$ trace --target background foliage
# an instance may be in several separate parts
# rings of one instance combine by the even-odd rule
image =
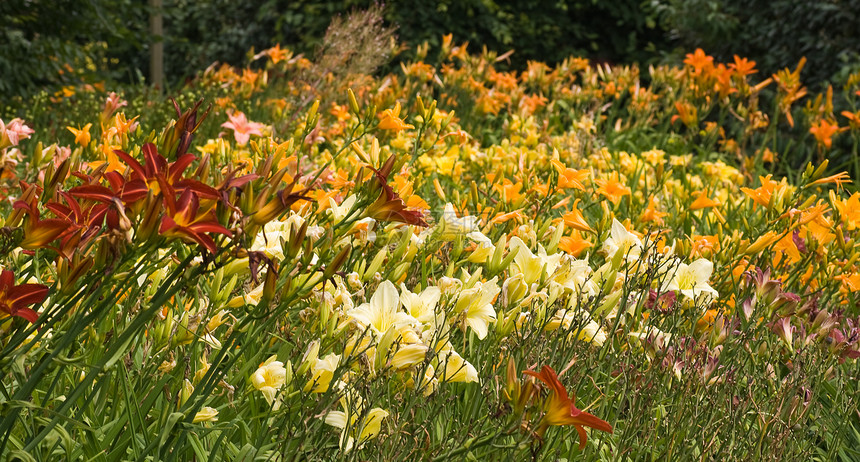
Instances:
[[[811,84],[836,83],[860,66],[857,25],[860,20],[860,3],[856,0],[801,1],[791,0],[654,0],[654,7],[660,12],[663,28],[668,32],[673,43],[688,51],[700,47],[722,60],[730,60],[734,54],[755,59],[764,74],[768,75],[795,63],[804,55],[809,62],[802,78]]]
[[[857,0],[802,1],[674,0],[573,1],[497,0],[434,1],[404,0],[386,5],[385,20],[398,27],[399,42],[411,48],[425,41],[436,48],[444,34],[454,32],[456,42],[469,41],[473,48],[484,46],[501,53],[515,48],[508,64],[515,69],[523,69],[530,59],[554,64],[572,54],[598,61],[616,63],[667,61],[678,63],[684,52],[700,47],[724,61],[736,53],[757,61],[763,73],[769,74],[795,63],[804,55],[810,62],[802,77],[810,85],[838,81],[860,65],[856,49],[858,10]],[[10,0],[0,3],[0,38],[6,44],[0,55],[0,99],[29,94],[47,84],[62,85],[81,80],[139,83],[148,75],[148,8],[146,0]],[[300,52],[314,52],[333,16],[373,5],[370,0],[266,0],[255,2],[164,0],[165,46],[165,71],[170,85],[177,85],[215,61],[245,65],[249,48],[262,49],[278,42]],[[62,69],[67,62],[73,69]]]

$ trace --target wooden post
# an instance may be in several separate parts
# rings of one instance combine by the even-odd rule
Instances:
[[[149,0],[150,12],[150,33],[151,37],[150,50],[150,83],[161,91],[164,87],[164,52],[163,31],[162,0]]]

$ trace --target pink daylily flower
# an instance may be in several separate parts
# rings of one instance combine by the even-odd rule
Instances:
[[[36,131],[24,124],[23,120],[19,118],[12,119],[7,125],[0,119],[0,150],[12,146],[17,146],[20,141],[28,138]]]
[[[236,141],[239,145],[243,145],[247,144],[250,138],[250,135],[262,136],[262,128],[266,127],[263,123],[252,122],[248,121],[246,115],[243,113],[238,111],[231,114],[228,114],[229,122],[225,122],[220,126],[234,130],[234,136]]]

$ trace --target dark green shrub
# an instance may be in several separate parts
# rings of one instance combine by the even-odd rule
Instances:
[[[685,52],[700,47],[720,61],[729,61],[735,54],[755,60],[762,72],[767,75],[783,68],[795,66],[802,56],[809,61],[801,76],[806,84],[819,87],[842,80],[851,69],[860,67],[860,56],[857,44],[860,40],[860,29],[856,26],[860,20],[860,3],[856,0],[801,1],[789,0],[654,0],[654,6],[660,13],[664,25],[677,45]]]

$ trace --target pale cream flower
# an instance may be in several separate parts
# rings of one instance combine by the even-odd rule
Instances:
[[[587,260],[581,260],[568,256],[562,257],[562,261],[553,278],[553,280],[574,294],[574,297],[578,295],[589,296],[596,295],[599,289],[597,284],[592,277],[593,271],[589,266]]]
[[[278,392],[285,384],[287,373],[286,369],[281,361],[277,361],[275,356],[271,356],[252,374],[251,379],[252,385],[263,394],[270,406],[274,403]],[[275,404],[275,408],[279,407],[279,402]]]
[[[311,365],[312,378],[304,387],[304,392],[319,393],[324,393],[329,389],[330,385],[341,358],[341,356],[331,353],[324,357],[318,359]]]
[[[439,352],[439,359],[440,369],[443,369],[443,373],[440,378],[442,382],[461,382],[470,383],[479,381],[477,371],[473,365],[472,365],[452,349],[447,349]]]
[[[427,352],[429,348],[426,345],[418,344],[399,345],[391,361],[392,366],[397,369],[406,369],[415,365],[419,364],[424,361]]]
[[[465,325],[472,328],[475,332],[479,339],[484,339],[488,332],[488,327],[491,322],[495,322],[496,318],[496,313],[493,307],[493,301],[501,290],[496,282],[498,278],[494,277],[493,279],[484,283],[476,282],[474,286],[468,289],[461,291],[455,305],[454,312],[463,316]]]
[[[390,414],[381,408],[371,408],[365,415],[363,411],[364,407],[361,398],[357,396],[351,397],[354,393],[348,393],[340,400],[344,411],[330,411],[325,418],[325,423],[341,430],[339,445],[342,451],[346,453],[361,446],[369,440],[374,438],[380,433],[382,421]]]
[[[419,295],[408,290],[404,284],[401,285],[400,301],[406,309],[407,313],[420,322],[425,324],[433,322],[436,315],[436,308],[441,296],[441,289],[436,286],[432,286],[426,287]]]
[[[382,282],[371,297],[369,303],[365,303],[347,313],[358,325],[362,329],[368,328],[375,338],[379,339],[390,329],[394,328],[402,333],[409,327],[416,324],[417,320],[408,314],[399,310],[400,304],[399,294],[396,288],[389,280]],[[415,343],[409,339],[406,343]]]
[[[665,287],[665,290],[678,291],[690,299],[707,303],[718,296],[718,292],[709,285],[708,282],[713,271],[713,264],[709,261],[703,258],[695,261],[689,265],[680,262]]]
[[[218,420],[218,410],[208,406],[204,406],[195,415],[193,419],[192,423],[207,422],[214,422]]]
[[[509,244],[511,252],[517,251],[511,268],[514,274],[522,274],[525,283],[530,286],[540,281],[542,275],[545,270],[548,277],[553,275],[558,267],[562,254],[558,253],[551,255],[547,255],[546,250],[538,243],[538,253],[536,256],[529,248],[519,237],[515,236],[510,239]]]
[[[626,229],[617,219],[613,218],[610,235],[604,242],[602,249],[611,259],[618,251],[623,253],[628,260],[634,260],[640,257],[643,246],[641,241],[637,236]]]
[[[473,263],[485,263],[492,256],[495,251],[495,247],[492,241],[482,233],[478,231],[475,231],[468,233],[466,237],[477,243],[477,247],[472,251],[467,258],[467,260]]]
[[[331,215],[333,223],[338,223],[345,219],[349,214],[358,199],[355,195],[350,195],[339,205],[335,202],[333,198],[329,198],[329,207],[326,211]]]
[[[460,236],[464,236],[474,231],[478,230],[479,219],[473,216],[467,215],[462,217],[458,217],[456,211],[451,203],[447,203],[444,208],[438,228],[440,238],[447,241],[453,240]]]

